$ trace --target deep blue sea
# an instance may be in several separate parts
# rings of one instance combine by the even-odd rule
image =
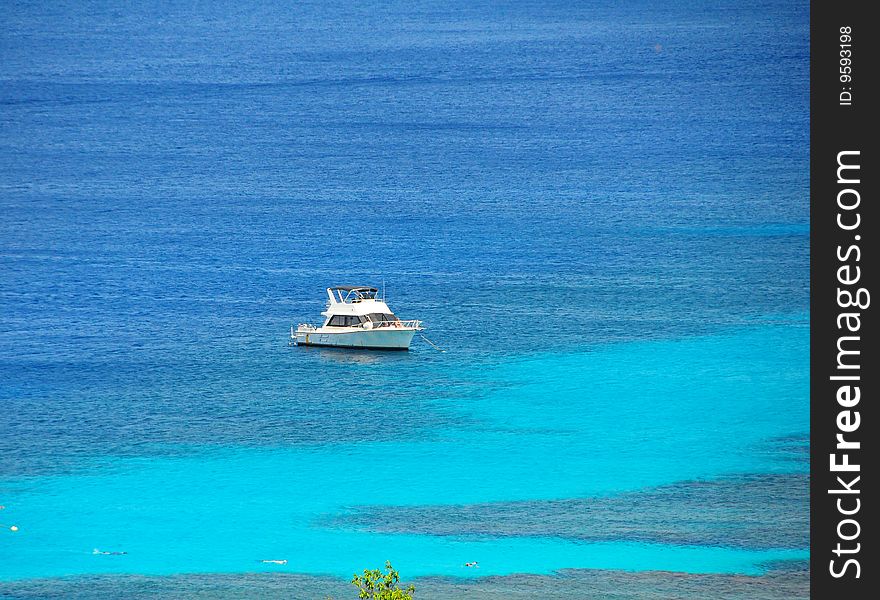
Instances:
[[[443,585],[501,585],[525,598],[536,583],[567,569],[618,572],[636,591],[658,589],[653,572],[752,577],[773,593],[792,595],[768,574],[808,559],[809,155],[809,3],[784,1],[556,2],[108,2],[4,3],[0,35],[0,597],[78,597],[100,583],[133,598],[141,575],[185,598],[216,574],[214,593],[242,597],[269,580],[288,597],[325,597],[276,576],[293,573],[318,589],[389,561],[407,578],[442,577]],[[409,353],[375,353],[289,347],[289,326],[319,320],[328,285],[383,284],[391,307],[403,318],[422,318],[434,347],[417,336]]]

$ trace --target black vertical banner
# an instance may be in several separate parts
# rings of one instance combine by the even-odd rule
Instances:
[[[879,63],[876,57],[880,23],[868,16],[868,2],[813,2],[811,9],[811,594],[815,598],[859,599],[880,594],[880,568],[875,547],[880,541],[876,531],[877,494],[867,490],[878,490],[877,470],[866,456],[879,454],[877,419],[879,364],[874,348],[877,342],[875,297],[878,266],[874,239],[880,232],[874,205],[877,201],[877,182],[880,172],[874,139],[878,100],[875,92]]]

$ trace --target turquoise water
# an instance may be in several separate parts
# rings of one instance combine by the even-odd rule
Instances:
[[[324,584],[391,559],[404,577],[524,574],[478,583],[505,597],[542,585],[573,598],[598,575],[593,570],[566,584],[552,573],[570,568],[623,570],[604,581],[674,589],[678,579],[655,580],[656,570],[747,575],[779,597],[794,597],[807,583],[801,568],[773,570],[808,557],[809,10],[806,2],[419,2],[265,2],[168,4],[16,3],[4,7],[0,47],[0,506],[0,594],[89,598],[89,574],[118,573],[102,584],[137,597],[140,575],[155,574],[173,597],[191,595],[212,573],[229,598],[255,583],[247,572],[276,573],[266,585]],[[391,307],[403,318],[421,318],[441,353],[418,337],[409,353],[340,352],[287,346],[290,325],[318,320],[327,285],[384,284]],[[732,577],[680,579],[688,587],[742,584]]]
[[[561,354],[537,353],[478,372],[464,367],[458,377],[500,380],[504,388],[463,401],[427,397],[423,401],[460,416],[461,426],[440,428],[418,439],[255,449],[200,448],[193,456],[163,458],[103,457],[73,474],[4,481],[9,510],[3,517],[21,522],[21,531],[5,540],[3,570],[7,577],[29,578],[88,573],[131,573],[160,574],[276,570],[345,576],[380,557],[394,557],[396,565],[412,576],[443,574],[470,576],[526,572],[545,573],[564,568],[588,568],[756,574],[767,561],[808,557],[806,548],[735,548],[505,536],[500,537],[392,535],[322,526],[322,518],[362,505],[450,504],[602,496],[675,482],[738,473],[806,472],[806,466],[761,449],[762,442],[808,431],[807,384],[798,367],[808,356],[808,330],[804,319],[728,331],[715,335],[664,341],[622,343],[599,349]],[[368,373],[384,366],[380,359],[345,364]],[[124,556],[91,555],[92,549],[128,551]],[[288,559],[284,567],[257,563],[262,558]],[[288,360],[297,361],[299,349],[283,350]],[[480,571],[461,567],[472,559],[480,562]],[[381,440],[384,422],[369,423]],[[430,358],[441,366],[446,355],[436,354]]]

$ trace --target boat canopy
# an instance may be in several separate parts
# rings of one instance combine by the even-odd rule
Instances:
[[[378,288],[367,286],[336,286],[327,289],[331,304],[336,303],[353,303],[360,302],[364,300],[377,300]]]

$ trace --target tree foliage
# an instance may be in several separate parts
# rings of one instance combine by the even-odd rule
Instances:
[[[385,562],[385,574],[380,569],[370,570],[365,569],[362,575],[355,574],[351,582],[359,591],[358,599],[367,600],[412,600],[415,589],[412,584],[405,588],[400,588],[400,580],[398,571],[394,570],[389,560]]]

